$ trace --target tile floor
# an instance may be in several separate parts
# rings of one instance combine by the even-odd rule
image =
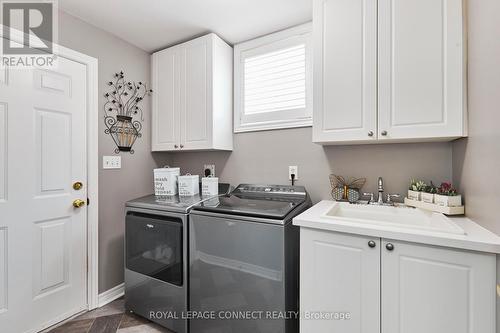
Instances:
[[[143,318],[125,311],[124,304],[124,299],[121,298],[102,307],[83,314],[62,325],[51,330],[47,333],[135,333],[172,333],[172,332]]]

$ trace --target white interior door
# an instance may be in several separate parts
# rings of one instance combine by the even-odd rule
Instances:
[[[75,199],[87,199],[86,118],[86,66],[59,56],[59,68],[48,70],[36,69],[32,70],[14,69],[0,70],[0,305],[0,331],[12,333],[36,331],[87,308],[86,289],[87,260],[86,255],[86,207],[74,208],[72,204]],[[72,184],[79,181],[85,184],[81,190],[74,190]]]

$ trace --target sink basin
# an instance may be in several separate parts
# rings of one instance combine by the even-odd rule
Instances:
[[[432,232],[438,232],[462,235],[465,234],[464,230],[457,225],[447,217],[439,213],[435,213],[419,209],[410,208],[405,206],[387,206],[365,205],[360,205],[338,202],[333,205],[333,207],[323,216],[343,222],[357,223],[375,225],[414,229]]]

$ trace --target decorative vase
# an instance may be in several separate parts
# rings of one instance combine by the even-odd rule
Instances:
[[[422,192],[410,190],[408,190],[408,199],[413,200],[420,201],[421,199],[421,194]]]
[[[116,153],[121,152],[119,151],[134,153],[132,147],[138,137],[142,137],[140,131],[142,126],[140,122],[136,121],[132,121],[132,117],[128,116],[121,115],[117,115],[115,120],[113,116],[106,117],[105,121],[108,128],[105,131],[106,134],[110,134],[114,141],[117,147],[115,150]]]
[[[435,194],[431,193],[422,192],[421,195],[421,201],[428,203],[434,203],[434,195]]]
[[[449,196],[445,195],[435,194],[434,198],[435,202],[435,204],[442,206],[449,207],[457,207],[462,206],[462,199],[461,195]]]

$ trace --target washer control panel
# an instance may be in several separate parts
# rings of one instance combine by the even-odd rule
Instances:
[[[301,186],[279,185],[266,185],[244,184],[240,184],[233,192],[248,193],[263,194],[290,195],[294,195],[301,196],[305,195],[305,188]]]

